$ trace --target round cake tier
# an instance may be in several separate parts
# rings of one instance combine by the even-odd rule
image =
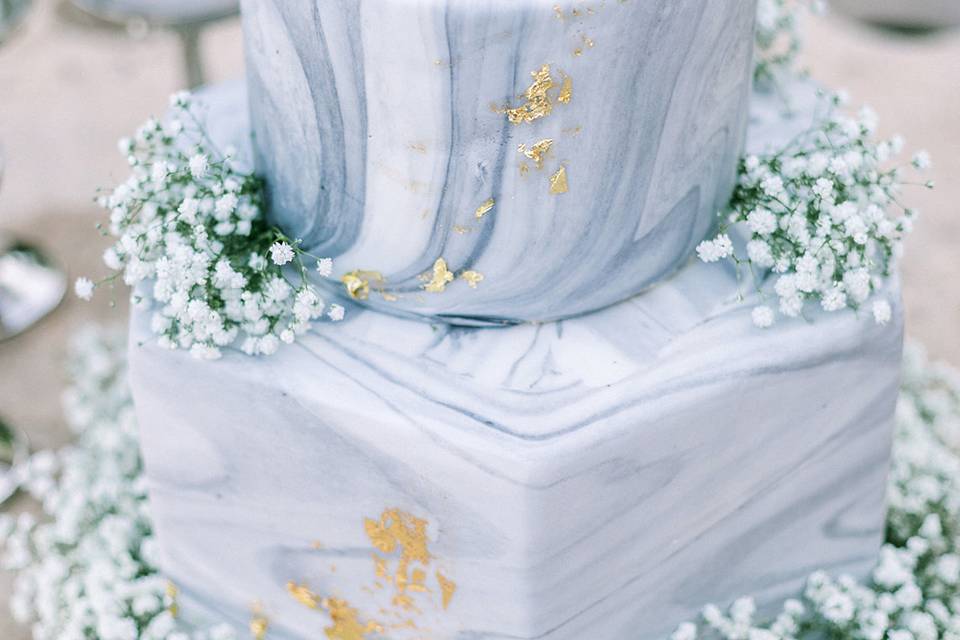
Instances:
[[[536,0],[325,0],[321,2],[249,1],[243,4],[251,108],[258,169],[267,181],[272,219],[313,254],[335,258],[336,279],[326,284],[359,301],[390,313],[427,315],[454,323],[473,324],[557,319],[595,310],[627,298],[672,273],[702,239],[730,192],[745,133],[750,85],[755,2],[689,0],[602,1],[594,3]]]

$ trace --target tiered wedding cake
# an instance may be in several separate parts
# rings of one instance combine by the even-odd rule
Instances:
[[[865,575],[881,543],[884,482],[900,360],[899,307],[886,327],[853,312],[818,314],[761,331],[750,324],[751,294],[732,269],[687,262],[730,194],[745,135],[754,148],[788,139],[799,125],[782,117],[776,97],[750,96],[753,3],[728,0],[608,0],[592,3],[538,0],[249,0],[244,7],[249,87],[222,87],[205,95],[213,140],[249,149],[268,185],[273,219],[310,252],[335,257],[337,272],[328,293],[355,302],[343,323],[323,325],[268,360],[232,354],[210,364],[152,346],[144,312],[135,314],[131,352],[132,380],[164,568],[188,603],[274,639],[316,638],[617,640],[662,638],[704,604],[748,593],[767,603],[790,594],[817,567]]]

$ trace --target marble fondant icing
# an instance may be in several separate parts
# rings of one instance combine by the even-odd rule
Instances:
[[[269,623],[270,640],[305,640],[318,637],[405,640],[646,640],[666,637],[677,622],[692,617],[702,605],[750,593],[766,604],[796,592],[815,568],[866,576],[882,539],[885,477],[899,374],[902,322],[898,285],[892,281],[881,294],[894,304],[894,320],[881,328],[867,314],[811,312],[810,321],[784,321],[767,330],[754,329],[749,316],[756,294],[727,267],[694,263],[642,295],[597,312],[561,322],[478,329],[417,321],[354,308],[343,323],[320,325],[303,340],[264,360],[232,354],[213,364],[154,347],[147,311],[134,312],[129,366],[163,568],[183,594],[184,611],[199,610],[244,627],[252,616]],[[759,149],[786,139],[811,122],[810,104],[786,120],[778,97],[754,97],[749,147]],[[210,133],[216,141],[244,143],[247,132],[242,85],[207,93]]]
[[[696,265],[638,298],[580,319],[499,329],[462,329],[358,311],[341,324],[320,327],[302,343],[260,361],[234,354],[212,364],[152,346],[146,314],[133,318],[132,381],[163,568],[191,602],[243,626],[255,601],[271,623],[270,639],[301,640],[318,637],[337,620],[290,594],[288,585],[349,604],[372,638],[607,640],[665,638],[674,625],[705,605],[749,593],[765,604],[798,591],[805,576],[817,568],[866,576],[882,541],[885,477],[900,363],[900,310],[891,326],[878,327],[864,313],[815,314],[815,323],[785,322],[766,332],[751,327],[748,305],[736,302],[736,278],[723,268]],[[395,603],[402,546],[383,554],[366,522],[380,523],[390,509],[421,519],[430,563],[409,563],[405,584],[421,570],[425,591],[406,591],[414,610]],[[447,608],[442,607],[437,571],[456,586]]]
[[[664,0],[579,2],[544,0],[331,0],[315,1],[244,0],[243,11],[257,166],[268,182],[272,218],[313,252],[335,258],[337,277],[358,270],[378,273],[366,304],[389,313],[429,315],[452,323],[478,324],[568,317],[619,302],[671,274],[707,233],[716,211],[729,196],[744,136],[751,71],[755,1]],[[441,257],[454,277],[469,269],[484,276],[475,286],[459,277],[439,291],[425,291],[423,278]]]

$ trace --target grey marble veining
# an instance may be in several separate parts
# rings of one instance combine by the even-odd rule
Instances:
[[[149,338],[145,314],[133,318],[132,380],[163,567],[192,603],[243,626],[255,600],[272,622],[270,638],[304,640],[317,637],[332,623],[325,614],[304,607],[285,592],[288,580],[351,603],[363,621],[389,622],[381,592],[370,590],[376,578],[363,522],[394,506],[428,521],[434,565],[458,585],[448,610],[439,609],[429,593],[418,599],[417,634],[401,628],[382,638],[604,640],[659,639],[705,604],[752,593],[764,604],[789,595],[815,568],[866,576],[881,542],[885,477],[899,373],[901,332],[899,304],[894,325],[881,328],[854,313],[816,314],[815,322],[790,321],[764,332],[751,327],[748,305],[735,303],[736,279],[725,270],[696,264],[641,297],[585,317],[558,323],[495,329],[459,329],[358,311],[342,324],[321,326],[305,342],[262,361],[232,355],[212,365],[138,343]]]
[[[554,323],[471,329],[353,309],[343,323],[320,325],[303,341],[266,360],[231,354],[212,364],[153,347],[146,312],[135,312],[131,332],[131,377],[163,567],[183,592],[184,609],[246,625],[255,602],[270,621],[270,640],[309,640],[335,624],[325,612],[305,607],[286,591],[288,581],[349,603],[361,623],[379,623],[365,638],[397,640],[643,640],[665,638],[676,623],[693,616],[700,606],[749,593],[768,604],[797,591],[807,573],[817,569],[866,575],[882,540],[885,478],[899,377],[902,319],[897,282],[881,293],[894,304],[894,322],[878,328],[868,314],[811,312],[811,321],[785,321],[764,332],[751,325],[752,296],[743,300],[732,269],[695,263],[638,297],[589,315]],[[376,574],[366,522],[393,507],[425,520],[431,558],[424,592],[413,593],[415,613],[394,605],[395,587]],[[749,147],[758,151],[810,124],[811,103],[787,120],[775,96],[754,96]],[[243,143],[247,135],[242,84],[208,92],[211,135],[218,141]],[[457,586],[447,609],[439,599],[438,570]],[[415,621],[417,629],[394,626],[404,615]],[[385,558],[397,569],[396,553]]]
[[[743,139],[751,73],[754,1],[661,0],[580,2],[545,0],[330,0],[316,1],[244,0],[243,11],[257,165],[268,181],[272,219],[318,254],[335,258],[337,277],[355,270],[378,271],[386,282],[365,303],[390,313],[430,315],[455,324],[479,324],[567,317],[622,301],[674,272],[708,231],[715,213],[729,195]],[[546,117],[513,125],[502,108],[524,104],[522,95],[545,64],[556,86],[548,92],[553,110]],[[425,292],[420,278],[442,256],[454,274],[473,269],[485,277],[475,289],[458,279],[438,293]],[[545,139],[554,141],[541,169],[517,150]],[[551,194],[550,177],[564,167],[569,191]],[[560,100],[565,77],[573,83],[569,103]],[[492,197],[494,207],[479,220],[475,211]]]

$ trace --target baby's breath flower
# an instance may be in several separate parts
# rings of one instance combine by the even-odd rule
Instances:
[[[307,254],[278,229],[269,226],[262,214],[262,191],[259,179],[235,169],[230,156],[217,156],[192,111],[192,97],[185,93],[171,97],[173,114],[167,125],[151,119],[119,147],[131,160],[131,177],[99,200],[110,212],[109,230],[118,240],[103,255],[104,264],[129,285],[142,288],[136,295],[142,305],[156,304],[151,326],[161,347],[186,350],[199,359],[219,358],[224,348],[237,347],[247,353],[267,356],[306,331],[310,322],[323,318],[338,319],[344,314],[343,307],[327,307],[310,282],[301,255],[315,261],[321,277],[332,273],[332,261]],[[77,294],[88,299],[95,285],[84,277],[76,285]],[[287,279],[299,275],[299,283]]]
[[[270,248],[271,259],[273,263],[279,266],[287,264],[293,260],[295,253],[292,246],[285,242],[280,241],[273,243]]]
[[[795,139],[789,146],[773,154],[746,157],[740,165],[740,176],[719,236],[703,241],[697,248],[698,258],[707,263],[729,258],[739,265],[747,263],[757,278],[761,298],[767,296],[763,282],[770,271],[777,275],[772,288],[778,298],[777,305],[761,304],[764,309],[776,308],[786,317],[802,316],[807,301],[816,301],[827,312],[863,306],[882,285],[902,251],[903,238],[912,229],[916,214],[908,208],[888,217],[884,209],[897,207],[903,182],[900,169],[885,162],[902,147],[902,140],[875,141],[871,133],[876,127],[875,113],[865,108],[855,120],[831,108],[821,122]],[[747,237],[745,257],[736,256],[726,225],[741,225]],[[769,326],[767,311],[757,311],[753,317],[757,326]],[[890,307],[881,305],[876,319],[881,325],[889,321]],[[930,163],[922,152],[914,160],[914,166],[923,167]],[[841,101],[835,95],[829,102],[834,106]]]
[[[705,262],[715,262],[728,257],[733,254],[733,246],[730,237],[723,233],[712,240],[707,240],[700,243],[697,248],[697,253],[701,260]]]
[[[752,320],[755,326],[759,328],[767,328],[773,325],[775,320],[773,309],[765,305],[755,307],[752,311]]]
[[[316,270],[323,278],[328,278],[332,275],[333,271],[333,260],[330,258],[321,258],[317,260],[316,266]]]
[[[189,159],[189,167],[192,177],[199,180],[205,177],[209,168],[209,162],[206,155],[198,153]]]
[[[74,290],[77,297],[83,300],[88,301],[92,299],[95,287],[95,284],[89,279],[85,277],[80,277],[76,279],[74,286]]]
[[[877,324],[882,326],[887,324],[891,320],[892,314],[891,304],[886,300],[875,300],[872,306],[872,312],[874,320]]]

